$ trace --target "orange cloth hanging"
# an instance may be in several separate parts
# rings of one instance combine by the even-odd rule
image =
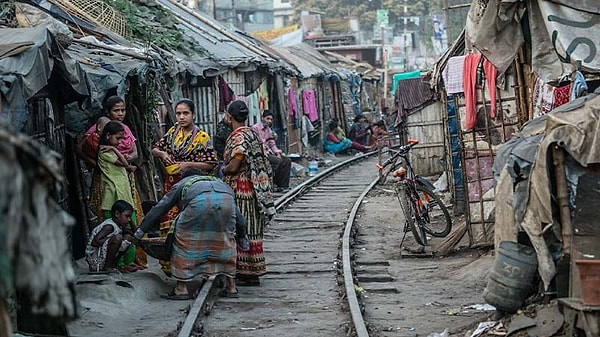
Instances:
[[[470,54],[466,56],[464,66],[463,77],[466,111],[466,130],[471,130],[476,126],[477,114],[476,102],[477,100],[476,88],[477,76],[477,68],[481,60],[482,56],[481,54]],[[492,118],[496,118],[496,83],[497,69],[486,59],[483,60],[483,69],[485,74],[487,87],[491,102],[490,115]]]

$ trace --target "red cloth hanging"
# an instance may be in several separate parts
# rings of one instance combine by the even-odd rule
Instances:
[[[477,96],[476,90],[477,74],[477,69],[482,57],[482,54],[468,54],[465,59],[463,75],[464,76],[463,81],[465,98],[466,112],[466,130],[471,130],[476,126],[477,116],[477,110],[476,106]],[[483,64],[483,68],[486,79],[486,84],[490,98],[490,116],[495,119],[496,116],[496,82],[497,70],[494,65],[490,63],[487,59],[484,59]]]
[[[466,56],[464,63],[463,76],[464,76],[463,80],[466,111],[466,130],[470,130],[474,128],[476,124],[476,114],[477,116],[476,101],[477,97],[476,92],[477,68],[482,56],[481,54],[470,54]]]

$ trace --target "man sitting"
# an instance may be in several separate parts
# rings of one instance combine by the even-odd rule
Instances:
[[[288,191],[289,187],[291,164],[291,160],[285,156],[282,150],[277,147],[276,143],[277,135],[272,131],[271,126],[273,122],[274,114],[268,110],[264,110],[261,120],[262,121],[252,126],[252,127],[259,135],[263,143],[264,148],[273,169],[274,174],[273,181],[277,188],[275,191],[280,192]]]

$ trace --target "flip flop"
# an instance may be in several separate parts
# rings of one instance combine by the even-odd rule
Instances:
[[[236,289],[235,293],[230,291],[226,288],[221,291],[221,295],[222,297],[233,298],[239,298],[239,292],[237,288]]]
[[[190,295],[188,294],[175,294],[173,289],[170,293],[165,294],[161,294],[160,297],[164,299],[175,300],[187,300],[191,299]]]

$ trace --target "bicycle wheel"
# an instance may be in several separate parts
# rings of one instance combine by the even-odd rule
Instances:
[[[399,200],[405,219],[406,226],[404,229],[410,228],[414,238],[417,243],[423,246],[427,246],[427,239],[426,234],[423,228],[420,224],[421,221],[419,219],[415,203],[412,200],[410,191],[405,189],[408,187],[404,187],[396,190],[398,200]]]
[[[427,238],[425,228],[424,228],[422,219],[418,215],[415,203],[413,202],[409,202],[408,205],[409,212],[412,213],[412,220],[409,224],[414,238],[417,243],[423,246],[427,246]]]
[[[438,195],[437,195],[432,191],[424,186],[417,186],[417,192],[419,199],[417,202],[421,209],[420,215],[423,229],[429,234],[436,237],[445,237],[450,233],[452,225],[451,217],[447,209]]]

